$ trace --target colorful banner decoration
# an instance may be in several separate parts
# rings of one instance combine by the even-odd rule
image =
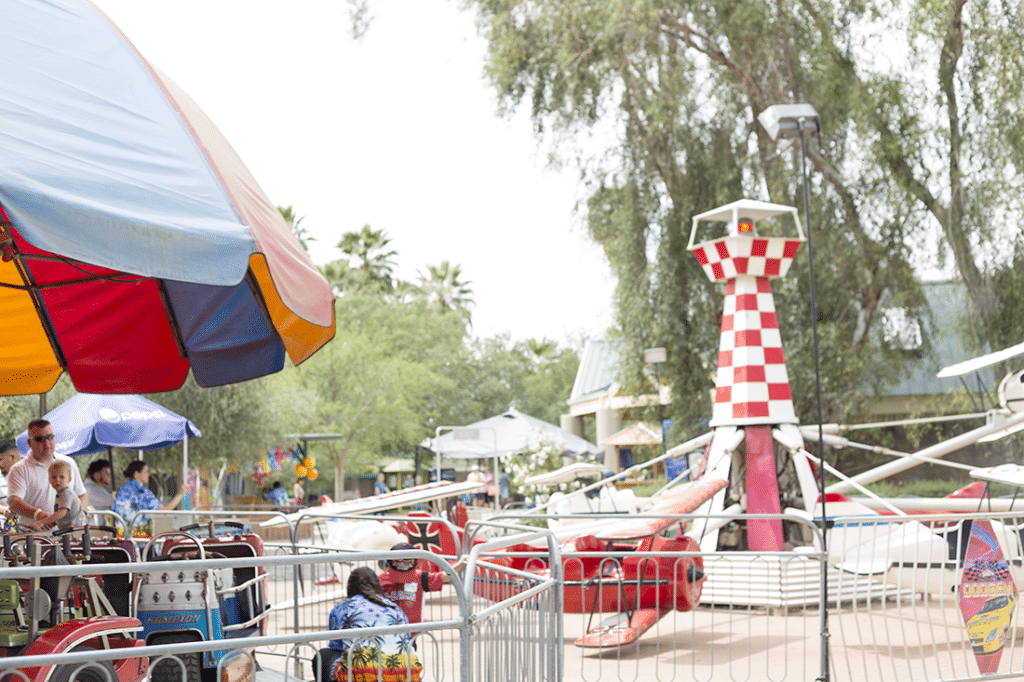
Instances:
[[[990,674],[998,671],[1001,655],[1017,601],[1017,591],[1008,565],[989,521],[975,520],[972,525],[970,539],[964,564],[962,580],[958,592],[959,603],[966,628],[981,674]]]

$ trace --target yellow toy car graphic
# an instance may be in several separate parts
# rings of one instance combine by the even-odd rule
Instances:
[[[1004,645],[1013,610],[1017,598],[1016,594],[1010,594],[995,597],[988,599],[980,611],[967,621],[966,628],[975,654],[992,653],[1001,649]]]

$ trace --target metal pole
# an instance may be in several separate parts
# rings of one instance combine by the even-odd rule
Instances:
[[[827,533],[828,525],[826,513],[825,487],[826,473],[823,449],[824,445],[819,353],[819,345],[817,327],[815,284],[813,265],[812,233],[809,216],[809,184],[807,166],[806,136],[804,130],[805,118],[800,118],[799,125],[801,148],[805,222],[808,248],[810,299],[816,391],[816,401],[818,428],[818,457],[821,464],[819,474],[822,521],[822,554],[827,557]],[[830,679],[828,656],[829,651],[827,570],[821,570],[821,585],[822,601],[826,608],[821,609],[821,681],[826,682]]]

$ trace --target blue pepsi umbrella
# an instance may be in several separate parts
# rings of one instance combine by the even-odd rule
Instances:
[[[84,455],[104,451],[111,447],[120,447],[136,450],[157,450],[170,447],[189,438],[201,437],[201,432],[193,422],[139,395],[106,395],[79,393],[44,416],[51,423],[56,439],[56,453],[72,456]],[[23,454],[29,451],[26,431],[17,436],[17,445]]]

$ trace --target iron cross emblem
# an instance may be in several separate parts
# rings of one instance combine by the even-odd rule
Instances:
[[[428,522],[411,522],[418,532],[409,534],[409,540],[411,544],[427,551],[433,551],[436,553],[442,553],[442,548],[440,542],[441,536],[439,531],[432,534],[428,533],[429,528],[432,524]]]

